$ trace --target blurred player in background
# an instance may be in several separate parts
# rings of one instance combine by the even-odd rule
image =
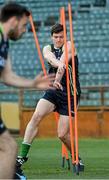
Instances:
[[[26,31],[26,26],[28,22],[30,13],[26,8],[26,7],[20,5],[13,2],[11,3],[6,4],[1,8],[0,17],[0,73],[1,81],[7,85],[11,85],[20,88],[36,88],[42,90],[48,89],[52,89],[53,79],[54,79],[53,75],[49,76],[44,76],[41,74],[35,77],[35,79],[31,80],[23,78],[18,76],[12,71],[10,58],[8,53],[9,47],[9,40],[11,40],[15,41],[22,37],[23,33],[27,32]],[[1,118],[0,119],[0,179],[12,179],[14,173],[15,167],[15,163],[17,151],[17,145],[4,124]]]

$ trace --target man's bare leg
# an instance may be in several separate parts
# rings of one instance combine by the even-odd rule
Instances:
[[[70,154],[72,154],[71,151],[71,143],[69,129],[69,117],[68,116],[60,115],[60,117],[58,125],[58,136],[61,141],[65,144],[67,148],[70,152]],[[84,165],[79,155],[79,171],[84,171]],[[74,141],[74,145],[75,147],[75,143]]]
[[[36,109],[30,121],[27,126],[24,137],[24,140],[23,140],[20,153],[17,159],[17,167],[21,167],[21,166],[25,161],[26,163],[28,153],[31,146],[32,141],[33,141],[36,136],[38,131],[39,125],[43,117],[53,111],[55,107],[53,103],[49,102],[49,101],[44,99],[40,99],[40,100],[37,105]]]
[[[17,145],[16,143],[8,131],[7,130],[1,134],[0,137],[0,179],[12,179],[13,175],[14,175],[15,167],[16,158],[17,152]]]
[[[69,126],[69,117],[64,115],[60,115],[60,116],[58,124],[58,136],[60,140],[64,143],[70,152],[71,152],[71,143],[70,139]]]
[[[54,110],[55,107],[53,103],[49,102],[49,101],[44,99],[40,99],[38,103],[35,111],[30,121],[27,126],[24,137],[24,142],[31,144],[33,140],[37,134],[39,125],[43,117],[45,116]]]

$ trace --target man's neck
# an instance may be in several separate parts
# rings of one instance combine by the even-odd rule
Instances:
[[[62,47],[63,46],[59,47],[54,46],[54,49],[61,49]]]
[[[59,49],[59,47],[54,46],[54,49]]]

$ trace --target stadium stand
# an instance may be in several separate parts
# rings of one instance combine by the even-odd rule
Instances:
[[[72,5],[73,24],[75,45],[77,49],[79,60],[80,81],[82,87],[104,86],[108,86],[109,68],[109,55],[108,51],[109,47],[109,38],[108,34],[109,24],[109,13],[108,6],[106,6],[106,1],[88,0],[81,0],[75,1],[70,1]],[[50,43],[50,36],[49,32],[52,24],[59,21],[59,13],[60,7],[64,6],[67,9],[68,0],[55,0],[55,2],[52,0],[29,0],[29,2],[25,0],[18,0],[16,1],[27,6],[31,9],[34,21],[36,25],[37,35],[38,36],[41,49],[42,51],[43,46]],[[14,71],[18,74],[27,77],[32,78],[41,71],[41,67],[38,56],[38,53],[35,46],[33,35],[29,25],[27,34],[25,35],[23,39],[16,43],[11,43],[11,48],[10,53],[12,57],[13,67]],[[81,106],[100,106],[101,104],[100,97],[100,93],[98,89],[96,91],[89,88],[86,93],[85,89],[82,90]],[[24,93],[24,106],[28,106],[32,107],[36,105],[37,100],[41,97],[42,93],[35,91],[31,96],[31,92]],[[7,101],[18,102],[18,94],[5,94],[3,97],[1,93],[0,97],[0,101]],[[104,94],[105,99],[104,104],[109,106],[109,93],[106,91]],[[7,89],[7,87],[1,84],[0,86],[0,90]],[[68,15],[67,11],[66,12],[66,18]],[[69,31],[69,24],[68,26],[67,26]],[[68,35],[69,38],[69,32]]]

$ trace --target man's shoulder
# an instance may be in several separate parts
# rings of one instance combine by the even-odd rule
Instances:
[[[43,50],[50,50],[51,52],[51,45],[47,45],[43,47]]]
[[[77,51],[75,47],[74,43],[72,44],[71,41],[67,41],[67,47],[70,49],[73,47],[74,50],[74,55],[76,56],[77,55]],[[73,46],[72,46],[73,45]]]

